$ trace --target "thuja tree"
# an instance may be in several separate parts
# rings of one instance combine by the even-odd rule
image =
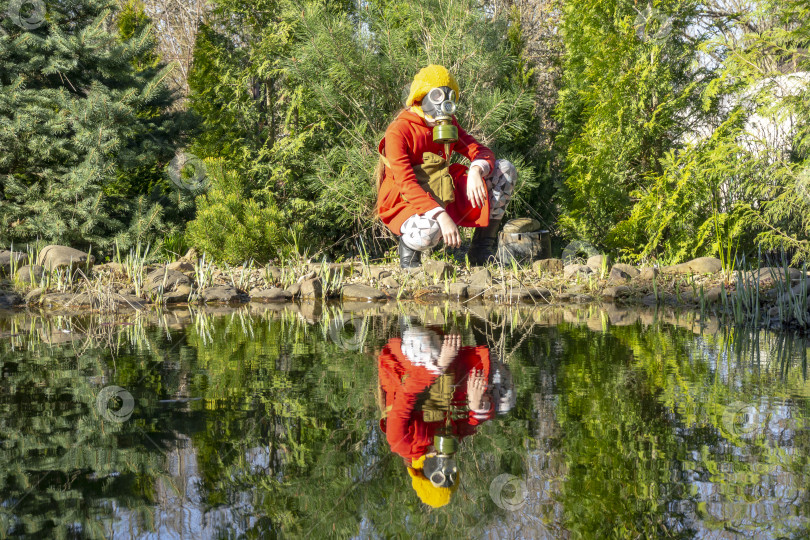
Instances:
[[[562,89],[559,95],[557,114],[561,127],[558,143],[565,160],[565,173],[558,197],[564,209],[560,224],[568,234],[606,248],[620,248],[639,242],[640,238],[617,234],[616,225],[629,216],[634,203],[646,186],[648,176],[662,172],[661,161],[668,151],[678,146],[683,135],[704,113],[699,103],[700,89],[709,76],[694,61],[699,40],[687,33],[697,4],[691,0],[660,0],[644,10],[625,0],[585,0],[565,3],[561,28],[565,45]]]
[[[41,12],[19,14],[9,0],[0,0],[0,12],[10,15],[0,20],[0,175],[0,242],[7,244],[38,240],[104,248],[117,239],[125,243],[142,239],[161,230],[162,204],[170,204],[160,189],[150,199],[144,196],[165,185],[161,170],[174,154],[176,144],[181,142],[181,123],[177,115],[169,112],[175,99],[165,84],[170,68],[154,58],[155,42],[148,22],[130,5],[125,20],[118,21],[115,3],[105,0],[60,0],[46,3]]]
[[[729,269],[735,264],[735,256],[748,255],[749,259],[773,251],[779,259],[784,249],[796,264],[810,256],[810,163],[808,159],[808,130],[810,83],[808,68],[807,45],[810,40],[807,2],[779,2],[750,3],[746,10],[729,12],[717,11],[712,15],[718,30],[704,45],[720,76],[704,89],[704,102],[717,101],[722,104],[711,120],[696,130],[690,145],[665,157],[662,174],[650,178],[649,188],[640,194],[629,219],[618,227],[626,231],[637,231],[642,240],[628,252],[643,257],[650,255],[669,260],[677,260],[699,255],[718,255]]]

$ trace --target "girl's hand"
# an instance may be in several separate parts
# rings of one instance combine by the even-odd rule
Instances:
[[[468,170],[466,190],[468,199],[475,208],[482,208],[484,205],[487,197],[487,193],[482,175],[482,169],[477,165],[472,167]]]
[[[460,234],[457,226],[446,211],[440,213],[436,218],[440,226],[444,241],[448,247],[458,248],[461,244]]]

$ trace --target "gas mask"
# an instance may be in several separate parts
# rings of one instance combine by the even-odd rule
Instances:
[[[452,436],[444,435],[435,435],[434,440],[435,454],[429,454],[424,461],[423,472],[424,476],[436,487],[451,487],[455,485],[458,479],[459,472],[454,457],[456,449],[456,441]]]
[[[449,144],[458,141],[458,128],[452,124],[452,119],[457,109],[456,102],[457,97],[455,91],[448,86],[433,87],[422,100],[421,104],[422,110],[427,118],[436,122],[437,125],[433,128],[433,140],[437,143],[444,144],[446,149],[446,153],[449,159]]]

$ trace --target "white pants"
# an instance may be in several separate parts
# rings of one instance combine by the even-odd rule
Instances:
[[[501,220],[504,214],[507,204],[511,197],[517,178],[517,172],[513,164],[507,160],[496,160],[494,172],[485,178],[488,191],[490,210],[490,220]],[[407,219],[401,227],[402,239],[405,245],[414,250],[421,251],[435,247],[442,238],[440,227],[435,217],[439,212],[431,211],[424,214],[416,214]]]

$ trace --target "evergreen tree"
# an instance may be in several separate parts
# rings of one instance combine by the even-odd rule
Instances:
[[[181,113],[169,112],[176,99],[165,84],[171,67],[161,64],[154,55],[155,43],[152,30],[137,7],[131,5],[117,28],[115,4],[107,0],[66,0],[47,3],[43,18],[33,23],[29,13],[0,19],[0,148],[0,243],[38,240],[104,248],[117,239],[124,245],[160,231],[167,185],[163,168],[182,141]],[[0,0],[0,12],[14,14],[20,3]]]
[[[566,177],[559,190],[559,199],[564,209],[559,225],[570,235],[603,247],[624,249],[643,240],[637,236],[628,236],[628,230],[616,231],[616,225],[629,217],[634,202],[644,190],[649,176],[662,173],[661,161],[668,151],[678,147],[682,138],[704,113],[699,103],[700,90],[711,76],[694,63],[700,39],[689,37],[686,30],[694,18],[696,3],[692,0],[659,0],[646,9],[636,8],[634,3],[615,0],[585,0],[565,3],[562,29],[565,45],[563,84],[556,109],[562,130],[558,139],[560,152],[564,153]]]

